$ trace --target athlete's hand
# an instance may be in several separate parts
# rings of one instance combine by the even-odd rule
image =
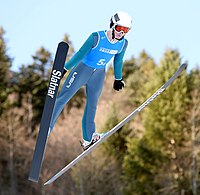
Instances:
[[[122,79],[120,80],[115,80],[113,86],[114,89],[118,91],[122,89],[124,86],[125,88],[125,83]]]
[[[68,70],[67,71],[64,67],[63,72],[61,78],[63,78],[66,73]]]

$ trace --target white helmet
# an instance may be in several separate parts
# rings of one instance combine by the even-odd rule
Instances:
[[[132,26],[132,18],[125,12],[120,11],[116,13],[111,17],[110,22],[110,28],[111,28],[116,25],[125,26],[123,27],[128,27],[130,30]]]

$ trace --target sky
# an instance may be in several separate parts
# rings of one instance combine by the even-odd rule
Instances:
[[[33,62],[32,57],[41,46],[48,50],[55,56],[57,45],[63,38],[64,34],[68,34],[74,48],[76,52],[82,45],[91,33],[96,31],[108,29],[110,18],[116,11],[124,11],[130,14],[133,20],[133,26],[131,30],[126,36],[129,43],[124,59],[128,61],[132,57],[138,57],[140,53],[144,50],[158,63],[160,62],[166,49],[178,49],[183,60],[187,60],[189,64],[188,68],[190,70],[200,64],[200,0],[194,0],[125,0],[121,1],[117,0],[103,0],[99,1],[91,0],[55,0],[19,0],[15,1],[11,0],[0,0],[1,11],[0,12],[0,25],[5,31],[5,37],[8,48],[7,53],[13,59],[11,70],[17,71],[22,64],[26,65]]]

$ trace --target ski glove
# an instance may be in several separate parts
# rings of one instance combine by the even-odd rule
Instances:
[[[120,80],[115,80],[113,86],[114,89],[118,91],[122,89],[124,86],[125,88],[125,83],[122,79]]]

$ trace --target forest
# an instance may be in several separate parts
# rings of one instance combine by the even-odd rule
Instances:
[[[53,61],[53,54],[49,52],[48,48],[40,47],[32,56],[32,64],[22,64],[17,72],[11,71],[13,58],[7,54],[7,43],[5,39],[5,30],[0,26],[0,149],[0,195],[7,195],[52,195],[163,195],[200,195],[200,69],[198,64],[192,70],[186,70],[159,96],[140,113],[79,163],[52,184],[43,186],[47,180],[82,152],[79,142],[82,138],[81,129],[81,123],[85,102],[85,87],[81,88],[65,107],[61,114],[53,131],[48,139],[39,182],[35,183],[28,180],[29,172],[39,128],[43,108]],[[177,48],[167,48],[163,53],[162,58],[157,64],[144,48],[140,55],[124,61],[123,76],[127,86],[120,92],[114,91],[112,87],[114,79],[112,63],[108,67],[104,87],[99,102],[95,120],[98,132],[104,132],[108,131],[144,102],[148,98],[172,76],[182,62],[182,56]],[[66,62],[75,52],[72,41],[66,33],[62,39],[70,44],[70,48]],[[63,77],[61,85],[65,79]]]

